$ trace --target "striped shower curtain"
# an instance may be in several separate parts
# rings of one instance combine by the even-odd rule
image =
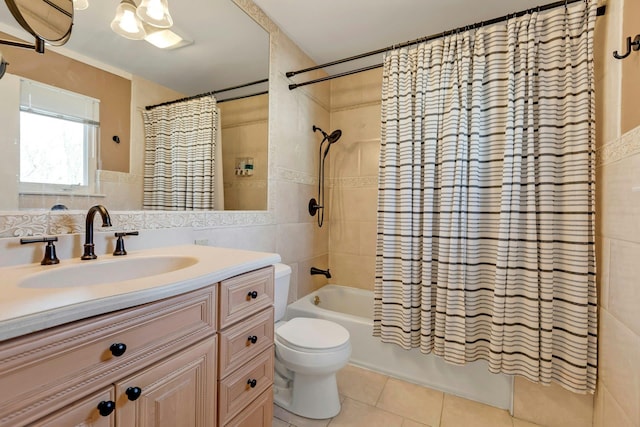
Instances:
[[[490,372],[521,375],[533,381],[548,385],[552,380],[577,393],[594,392],[596,382],[597,332],[594,237],[594,111],[593,36],[596,1],[587,1],[513,18],[498,24],[462,32],[419,45],[387,52],[384,62],[382,105],[382,144],[380,158],[374,332],[383,341],[437,355],[457,365],[481,359],[488,361]]]
[[[218,111],[215,98],[207,96],[199,98],[157,107],[143,112],[145,133],[145,152],[143,208],[153,210],[214,210],[214,188],[216,135],[218,131]]]

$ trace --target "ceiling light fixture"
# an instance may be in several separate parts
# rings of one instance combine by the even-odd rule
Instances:
[[[192,41],[186,40],[176,33],[169,29],[154,28],[149,26],[144,26],[147,34],[144,40],[161,49],[167,49],[167,50],[179,48],[193,43]]]
[[[73,0],[73,6],[75,10],[84,10],[88,8],[89,7],[89,3],[88,0]]]
[[[173,21],[169,13],[167,0],[142,0],[141,4],[137,8],[137,15],[144,23],[160,28],[169,28],[173,25]]]
[[[134,40],[145,40],[157,47],[163,49],[173,49],[194,43],[192,41],[188,41],[169,29],[173,25],[173,21],[168,9],[168,5],[167,0],[142,0],[138,7],[133,0],[122,0],[117,8],[115,17],[111,24],[112,30],[123,37]],[[73,0],[78,2],[89,0]]]
[[[116,10],[116,15],[111,24],[111,29],[118,34],[126,38],[133,40],[142,40],[145,38],[146,34],[141,21],[136,14],[136,4],[131,0],[122,0]]]

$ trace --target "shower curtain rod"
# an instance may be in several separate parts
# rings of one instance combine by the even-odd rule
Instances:
[[[383,53],[387,51],[441,38],[455,33],[461,31],[473,29],[494,24],[525,15],[534,12],[539,12],[563,6],[583,0],[564,0],[513,13],[489,20],[480,22],[435,34],[398,44],[334,61],[295,71],[286,72],[286,76],[290,78],[296,75],[348,62]],[[376,64],[370,66],[361,68],[300,83],[294,83],[289,85],[289,89],[292,90],[302,86],[321,82],[382,67],[383,64]],[[597,16],[603,16],[606,11],[606,4],[597,8]]]
[[[186,101],[216,94],[233,90],[267,82],[269,81],[269,78],[255,81],[244,84],[199,94],[170,101],[165,102],[145,107],[146,110],[150,110],[157,107],[162,106],[170,105],[176,103]],[[217,102],[222,102],[245,98],[247,97],[261,95],[269,92],[265,91],[248,95],[240,96],[219,101]]]

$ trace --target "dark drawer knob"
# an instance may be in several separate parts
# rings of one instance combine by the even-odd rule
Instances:
[[[99,412],[100,415],[105,417],[110,415],[114,410],[115,408],[115,402],[111,401],[102,401],[98,404],[97,408]]]
[[[255,336],[249,336],[248,338],[248,342],[250,342],[250,344],[256,344],[256,343],[258,339],[258,337],[254,335]]]
[[[257,384],[257,380],[255,379],[249,379],[247,382],[247,383],[251,388],[255,388]]]
[[[258,292],[256,291],[250,291],[247,295],[247,299],[256,299],[258,296]]]
[[[134,401],[138,399],[141,395],[142,391],[141,388],[137,387],[130,387],[126,389],[125,393],[130,401]]]
[[[127,347],[124,343],[115,343],[110,346],[110,350],[113,356],[118,357],[122,356],[125,352]]]

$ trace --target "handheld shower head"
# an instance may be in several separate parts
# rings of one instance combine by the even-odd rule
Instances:
[[[323,161],[327,156],[330,148],[332,144],[333,144],[339,140],[342,134],[342,130],[338,129],[334,131],[327,137],[328,144],[324,152],[323,157]]]

